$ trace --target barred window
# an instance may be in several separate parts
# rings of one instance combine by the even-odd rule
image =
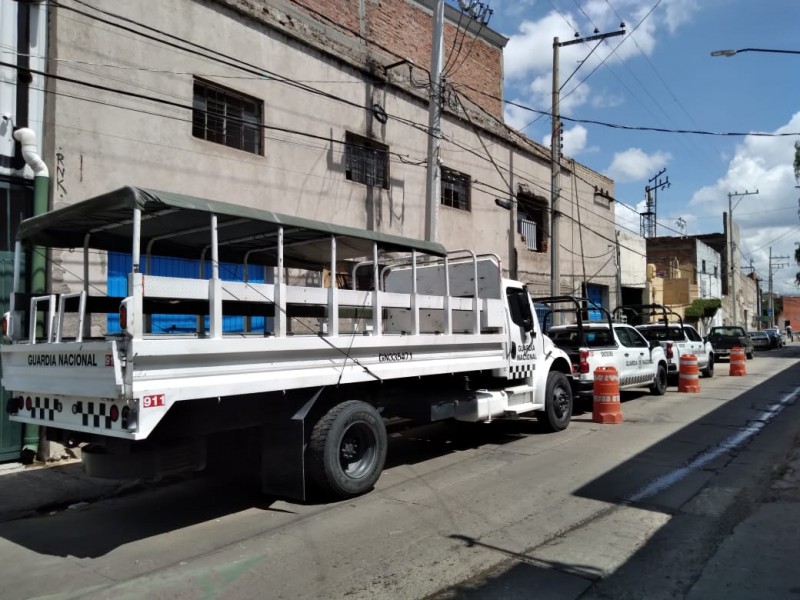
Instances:
[[[470,193],[471,181],[470,176],[445,167],[441,167],[441,203],[447,206],[457,209],[469,212],[471,210],[470,201]]]
[[[193,106],[193,136],[205,140],[260,155],[264,152],[262,145],[263,103],[259,100],[220,86],[196,79],[194,83]]]
[[[388,146],[362,136],[347,132],[345,149],[346,179],[371,186],[388,189],[389,173]]]

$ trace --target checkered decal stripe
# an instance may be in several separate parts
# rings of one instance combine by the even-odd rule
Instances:
[[[72,404],[72,413],[81,416],[82,425],[108,429],[112,429],[112,421],[110,415],[110,407],[107,403],[91,401],[87,402],[79,401]],[[57,398],[39,397],[33,397],[32,406],[29,412],[31,418],[54,422],[56,413],[60,413],[63,409],[63,402]]]
[[[35,397],[33,400],[33,404],[30,413],[31,418],[37,418],[41,420],[45,420],[54,421],[55,412],[61,410],[61,402],[55,399]]]
[[[101,427],[101,420],[103,421],[103,425],[106,429],[110,429],[112,425],[112,421],[108,413],[107,407],[106,403],[98,402],[85,402],[86,411],[81,411],[81,403],[79,403],[79,411],[82,416],[82,423],[85,427],[90,425],[96,428]]]
[[[532,375],[535,369],[535,363],[524,363],[522,364],[509,365],[508,376],[509,379],[515,379],[526,378]]]
[[[653,382],[653,376],[646,374],[644,375],[625,377],[620,379],[620,386],[632,386],[636,385],[649,384]]]

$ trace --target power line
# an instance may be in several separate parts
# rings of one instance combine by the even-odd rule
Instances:
[[[596,125],[614,129],[662,133],[685,134],[712,136],[744,137],[748,136],[761,137],[792,137],[800,135],[800,132],[786,132],[782,133],[772,132],[717,132],[705,130],[659,128],[650,126],[637,126],[606,122],[597,120],[573,118],[561,116],[560,119],[575,123]],[[498,97],[463,83],[461,87],[512,106],[543,116],[553,116],[550,112],[539,110],[523,104]]]

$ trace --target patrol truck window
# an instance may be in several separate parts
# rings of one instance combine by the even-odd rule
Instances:
[[[688,337],[690,341],[702,341],[701,337],[694,328],[690,327],[685,327],[685,330]]]
[[[625,328],[629,336],[631,343],[631,347],[649,347],[647,340],[636,330],[632,328]]]
[[[533,318],[527,293],[525,290],[517,288],[507,288],[506,292],[511,319],[514,323],[528,331],[532,329],[533,322],[532,321]]]
[[[631,347],[633,345],[626,329],[622,327],[618,327],[620,328],[615,328],[616,335],[623,346],[627,347]]]

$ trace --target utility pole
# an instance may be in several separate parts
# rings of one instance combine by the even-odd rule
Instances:
[[[580,38],[576,32],[576,38],[561,43],[559,37],[554,37],[553,44],[552,108],[551,149],[551,213],[550,242],[551,264],[551,295],[556,296],[560,294],[559,239],[558,230],[560,213],[558,206],[558,200],[560,193],[561,149],[561,128],[559,107],[560,95],[559,74],[559,48],[583,42],[599,41],[625,34],[624,23],[621,23],[619,31],[601,34],[595,29],[595,35]]]
[[[772,248],[770,245],[769,254],[769,277],[768,281],[769,299],[769,308],[770,326],[775,327],[774,301],[773,286],[773,271],[776,270],[788,267],[789,262],[774,264],[774,261],[778,261],[789,260],[790,256],[772,257]]]
[[[646,211],[641,214],[641,236],[648,238],[657,237],[657,193],[659,189],[670,187],[669,177],[663,180],[659,177],[665,173],[666,168],[664,168],[648,181],[649,185],[645,187],[646,199]]]
[[[620,233],[618,229],[615,233],[615,239],[614,258],[616,270],[616,292],[617,296],[616,301],[616,305],[620,307],[623,303],[621,286],[622,288],[621,275],[621,261],[619,237]]]
[[[729,254],[729,267],[731,282],[732,325],[737,325],[736,290],[735,280],[736,276],[735,263],[735,243],[733,235],[733,211],[735,207],[732,203],[732,197],[738,197],[737,206],[742,197],[749,195],[755,195],[759,194],[758,188],[755,192],[749,192],[746,189],[744,193],[733,192],[728,194],[729,205],[728,218]]]
[[[441,85],[441,74],[443,62],[444,0],[436,0],[433,16],[433,27],[432,50],[430,77],[428,143],[426,194],[426,218],[425,237],[426,241],[437,241],[438,221],[438,212],[441,193],[440,163],[441,111],[442,94]]]
[[[441,133],[441,118],[444,82],[442,76],[444,57],[443,43],[444,31],[444,16],[445,4],[444,0],[436,0],[432,16],[433,22],[431,67],[430,72],[428,144],[427,161],[425,241],[437,241],[438,233],[438,216],[441,193],[440,147]],[[460,9],[471,19],[479,21],[482,27],[487,25],[493,11],[485,3],[473,0],[459,0]]]

